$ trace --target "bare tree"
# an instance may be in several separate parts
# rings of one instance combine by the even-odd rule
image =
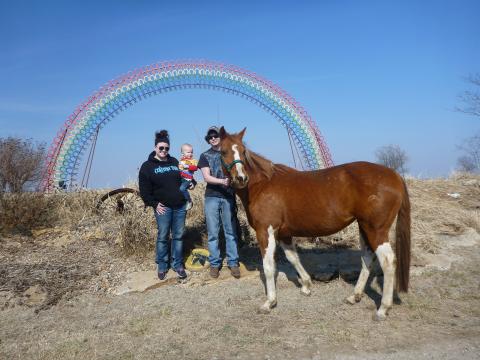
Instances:
[[[381,164],[390,168],[398,172],[399,172],[403,177],[408,170],[406,166],[408,159],[406,152],[397,145],[387,145],[379,148],[375,151],[375,155],[377,163]]]
[[[474,135],[466,139],[465,139],[464,143],[457,147],[465,153],[458,160],[458,167],[460,171],[471,172],[480,172],[480,131]]]
[[[35,186],[41,178],[46,153],[45,148],[45,144],[41,143],[36,143],[31,139],[24,139],[12,137],[0,138],[0,191],[20,192]]]
[[[463,92],[458,98],[463,102],[464,105],[460,107],[456,107],[456,110],[461,112],[475,116],[480,117],[480,74],[478,73],[465,78],[467,82],[472,85],[473,90],[468,90]]]
[[[480,132],[477,132],[476,134],[464,140],[464,142],[457,147],[465,153],[458,158],[457,162],[459,171],[470,172],[480,172]],[[464,91],[459,97],[464,104],[462,107],[456,107],[456,110],[474,116],[480,117],[480,73],[477,73],[466,78],[466,81],[472,86],[473,90]]]

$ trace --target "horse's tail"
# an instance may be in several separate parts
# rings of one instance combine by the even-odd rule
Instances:
[[[405,181],[402,179],[404,189],[402,201],[400,209],[398,213],[396,227],[396,245],[395,249],[396,257],[396,278],[397,290],[403,292],[408,292],[410,267],[411,247],[411,236],[410,232],[411,228],[411,219],[410,212],[411,212],[409,196]]]

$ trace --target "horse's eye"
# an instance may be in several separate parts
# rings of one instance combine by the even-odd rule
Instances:
[[[221,154],[222,155],[226,155],[226,151],[223,151],[222,149]]]

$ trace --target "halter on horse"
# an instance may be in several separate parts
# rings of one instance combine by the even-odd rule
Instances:
[[[228,134],[223,126],[220,130],[222,161],[224,168],[243,203],[249,223],[255,230],[263,261],[267,292],[267,300],[259,309],[267,314],[276,304],[275,267],[274,255],[277,243],[284,249],[286,256],[299,274],[302,294],[310,295],[312,282],[309,275],[302,266],[293,241],[293,236],[306,237],[324,236],[338,232],[356,220],[359,226],[362,255],[362,269],[352,295],[346,301],[353,304],[361,300],[373,260],[377,257],[384,274],[384,283],[381,304],[375,315],[375,320],[384,320],[392,305],[395,273],[397,290],[408,292],[410,257],[410,204],[406,184],[396,172],[383,166],[366,162],[355,162],[315,171],[298,171],[284,165],[276,164],[248,150],[242,141],[246,128],[237,134]],[[395,255],[389,243],[388,232],[397,217]]]

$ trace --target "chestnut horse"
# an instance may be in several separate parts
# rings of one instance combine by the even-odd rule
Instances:
[[[397,290],[407,292],[409,283],[410,247],[410,203],[406,185],[401,176],[387,167],[367,162],[354,162],[315,171],[298,171],[284,165],[276,164],[246,148],[242,141],[246,128],[237,134],[228,134],[223,126],[220,130],[222,164],[244,206],[249,223],[255,230],[258,243],[261,252],[266,283],[267,300],[260,308],[261,312],[268,313],[276,304],[276,289],[274,277],[276,269],[274,255],[277,243],[282,247],[287,258],[299,274],[302,294],[310,295],[312,283],[309,275],[302,266],[292,237],[312,237],[329,235],[338,232],[356,220],[359,225],[362,267],[352,295],[345,300],[352,304],[360,301],[369,275],[371,265],[376,256],[384,274],[383,291],[381,305],[373,317],[377,320],[385,320],[388,310],[392,307],[395,272]],[[395,255],[388,239],[389,229],[397,217]]]

